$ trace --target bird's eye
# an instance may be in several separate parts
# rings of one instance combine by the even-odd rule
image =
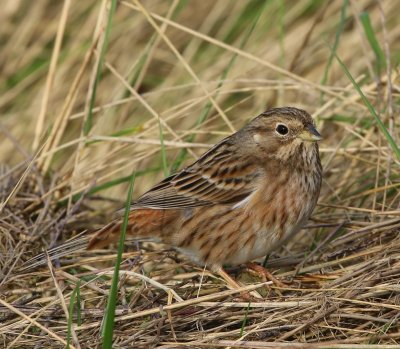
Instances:
[[[276,127],[276,132],[281,135],[286,135],[289,131],[287,126],[283,124],[278,124]]]

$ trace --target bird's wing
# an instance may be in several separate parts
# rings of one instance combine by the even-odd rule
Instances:
[[[143,208],[166,209],[178,209],[211,205],[216,204],[234,204],[239,202],[251,194],[254,190],[260,173],[255,161],[251,159],[244,159],[235,149],[237,145],[230,143],[228,138],[217,144],[202,156],[197,162],[177,173],[165,179],[146,193],[136,202],[132,204],[132,209]]]

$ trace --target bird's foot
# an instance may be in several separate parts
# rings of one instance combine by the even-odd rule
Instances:
[[[226,272],[223,268],[218,269],[218,274],[227,282],[228,286],[232,289],[239,289],[243,287],[227,273]],[[250,302],[254,302],[262,300],[264,298],[256,291],[255,290],[248,292],[249,291],[240,292],[240,295],[243,300]]]
[[[246,264],[247,269],[262,278],[263,281],[269,281],[273,282],[274,285],[280,288],[287,288],[288,286],[273,276],[267,269],[260,265],[255,263],[250,262]]]

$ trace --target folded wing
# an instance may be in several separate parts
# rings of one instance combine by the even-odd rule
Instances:
[[[144,208],[163,209],[178,209],[211,205],[218,204],[234,204],[244,199],[253,192],[260,174],[257,169],[256,165],[252,159],[245,159],[232,149],[233,145],[226,139],[225,139],[205,153],[197,162],[177,173],[165,179],[146,193],[136,202],[132,204],[132,209]]]

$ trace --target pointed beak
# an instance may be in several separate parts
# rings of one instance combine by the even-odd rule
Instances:
[[[313,125],[308,125],[306,129],[299,134],[298,137],[299,138],[304,141],[315,142],[319,141],[323,139],[322,137]]]

